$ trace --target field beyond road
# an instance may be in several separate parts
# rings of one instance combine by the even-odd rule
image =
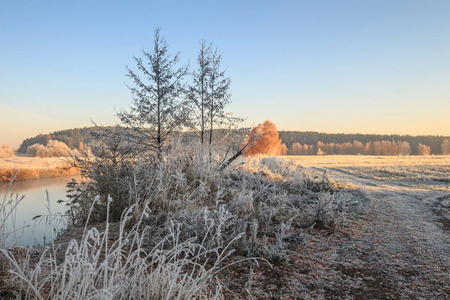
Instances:
[[[15,156],[17,157],[5,158],[0,158],[0,182],[10,182],[16,170],[19,170],[15,179],[16,180],[23,180],[44,178],[53,177],[65,176],[77,174],[76,169],[74,168],[70,168],[64,158],[59,157],[49,158],[29,157],[25,157]]]
[[[366,166],[370,167],[389,166],[410,166],[433,165],[445,165],[450,166],[450,155],[413,156],[381,156],[359,155],[309,155],[307,156],[281,156],[287,159],[298,161],[302,165],[306,167],[318,167],[322,166],[331,167],[347,167],[352,166],[357,167]]]
[[[376,187],[380,187],[388,185],[392,188],[422,191],[433,191],[450,192],[450,156],[352,156],[285,156],[285,158],[297,161],[303,167],[325,172],[336,180],[340,181],[345,180],[359,185]]]
[[[371,211],[352,229],[351,237],[335,244],[328,243],[327,252],[333,253],[329,263],[339,278],[333,278],[334,286],[328,289],[328,294],[331,298],[366,299],[450,299],[450,156],[409,156],[403,157],[373,156],[286,156],[285,158],[295,160],[304,167],[314,170],[318,177],[325,173],[329,180],[344,184],[357,186],[363,189],[372,203]]]

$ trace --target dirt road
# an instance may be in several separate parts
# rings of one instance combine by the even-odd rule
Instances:
[[[370,211],[355,227],[353,232],[344,243],[336,246],[335,266],[342,274],[342,282],[327,290],[326,298],[373,299],[450,299],[450,232],[446,217],[438,213],[440,208],[445,210],[449,207],[435,208],[450,199],[449,193],[423,184],[419,186],[412,181],[381,178],[368,171],[354,172],[345,168],[327,167],[313,168],[320,172],[326,171],[329,178],[339,181],[346,181],[364,188],[372,204]]]

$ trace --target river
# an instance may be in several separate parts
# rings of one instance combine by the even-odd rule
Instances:
[[[58,200],[66,201],[66,185],[74,176],[49,178],[18,181],[13,182],[7,196],[8,183],[0,183],[0,205],[6,198],[5,205],[5,212],[8,213],[15,204],[17,199],[23,198],[17,206],[15,213],[10,215],[7,219],[6,226],[6,232],[10,233],[7,240],[7,245],[11,246],[15,244],[23,246],[39,244],[43,244],[50,241],[58,232],[66,227],[67,221],[64,214],[67,209],[65,202],[58,204]],[[6,214],[0,212],[0,223]],[[80,178],[74,177],[78,180]],[[35,218],[37,216],[41,217]]]

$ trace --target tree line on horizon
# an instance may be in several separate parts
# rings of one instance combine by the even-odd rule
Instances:
[[[374,155],[379,156],[383,155],[390,156],[406,156],[410,155],[412,150],[410,144],[405,141],[379,141],[363,143],[359,141],[355,140],[351,143],[325,143],[320,141],[315,145],[302,144],[298,143],[293,143],[289,149],[286,145],[279,137],[280,135],[275,124],[267,119],[266,121],[253,128],[249,135],[251,137],[256,136],[260,137],[245,151],[245,156],[251,156],[261,154],[273,156],[282,155]],[[432,147],[419,143],[416,150],[418,155],[430,155]],[[450,154],[450,142],[445,139],[441,146],[442,154]]]
[[[396,135],[370,134],[348,134],[340,133],[338,134],[330,133],[291,131],[279,131],[279,137],[286,145],[288,149],[292,149],[292,144],[297,143],[303,145],[312,145],[317,146],[317,143],[321,142],[327,144],[331,143],[335,144],[342,144],[353,143],[354,141],[358,141],[365,145],[368,143],[373,143],[385,141],[390,142],[395,142],[400,141],[409,143],[411,150],[411,155],[419,155],[419,144],[425,145],[430,147],[430,155],[450,154],[443,148],[444,140],[450,141],[450,136],[444,136],[428,135],[424,136]],[[325,152],[328,151],[321,149]]]
[[[353,143],[329,143],[319,142],[315,145],[311,145],[296,143],[292,144],[291,148],[288,148],[287,155],[373,155],[380,156],[384,155],[391,156],[407,156],[411,154],[412,150],[410,144],[404,141],[381,141],[369,142],[365,144],[355,140]],[[431,149],[429,146],[419,143],[417,150],[417,155],[430,155]],[[443,154],[450,154],[443,151]]]
[[[313,132],[287,131],[277,131],[280,139],[279,150],[274,152],[284,155],[316,155],[319,149],[323,152],[318,154],[339,155],[413,155],[450,155],[450,137],[442,136],[410,136],[388,135],[332,134]],[[17,151],[20,154],[26,154],[28,147],[37,144],[47,146],[48,142],[52,140],[63,142],[71,149],[80,149],[92,143],[92,138],[91,133],[96,127],[84,127],[57,131],[47,134],[40,134],[34,137],[24,139]],[[215,140],[219,141],[230,132],[222,129],[214,129],[215,133]],[[179,134],[185,136],[196,135],[194,132],[179,132]],[[351,139],[358,136],[363,137],[361,140]],[[255,132],[261,132],[261,127],[258,130],[254,129]],[[12,150],[10,150],[8,155],[12,155]],[[240,131],[238,135],[243,135]],[[320,138],[317,142],[313,141]]]

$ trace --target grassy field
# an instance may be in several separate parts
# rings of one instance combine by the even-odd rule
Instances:
[[[0,182],[7,182],[11,180],[16,170],[19,170],[15,180],[23,180],[43,178],[65,176],[77,174],[75,168],[68,168],[67,164],[63,158],[45,158],[23,157],[15,157],[7,158],[0,158]]]
[[[350,156],[345,156],[285,156],[286,159],[294,160],[306,168],[311,168],[317,170],[331,172],[338,172],[340,177],[346,175],[353,175],[370,180],[374,180],[379,182],[385,182],[394,183],[400,186],[430,190],[446,191],[450,191],[450,156]]]
[[[294,160],[306,167],[322,167],[320,166],[331,167],[335,166],[344,167],[375,167],[398,166],[423,166],[446,165],[450,165],[450,156],[442,156],[444,155],[436,156],[435,155],[429,156],[383,156],[349,155],[326,155],[322,156],[316,155],[318,156],[283,156],[284,158]]]

